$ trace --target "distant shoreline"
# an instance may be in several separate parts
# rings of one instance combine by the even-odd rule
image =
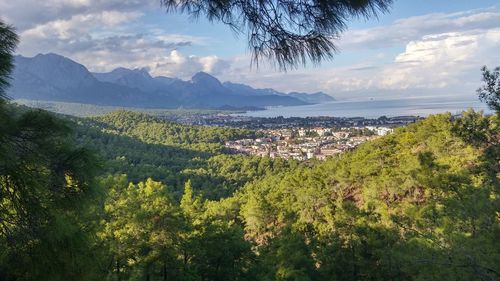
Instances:
[[[397,99],[365,100],[342,100],[312,105],[294,106],[267,107],[265,111],[248,111],[238,116],[251,117],[266,117],[271,118],[280,116],[287,117],[299,117],[303,118],[312,117],[353,117],[376,118],[383,116],[389,117],[410,116],[419,116],[424,117],[433,114],[449,112],[454,115],[470,108],[477,110],[482,110],[488,113],[490,111],[485,104],[480,102],[476,97],[471,98],[441,97],[421,97],[423,98]]]
[[[479,110],[489,111],[484,104],[472,100],[435,101],[430,97],[418,99],[364,100],[360,101],[356,100],[352,101],[342,100],[319,104],[295,106],[272,106],[264,108],[252,107],[235,108],[230,106],[215,108],[151,108],[131,107],[98,105],[68,102],[19,99],[11,100],[11,102],[29,107],[42,109],[61,114],[82,117],[88,117],[104,115],[117,110],[125,110],[141,112],[156,116],[164,117],[175,121],[179,120],[185,123],[189,123],[188,117],[195,116],[204,118],[215,115],[228,115],[234,118],[306,118],[343,118],[350,119],[354,118],[377,119],[385,117],[400,119],[406,117],[411,119],[424,117],[430,114],[449,112],[455,115],[470,107]]]

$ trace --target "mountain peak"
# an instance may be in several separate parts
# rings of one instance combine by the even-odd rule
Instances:
[[[61,59],[69,59],[61,55],[54,53],[48,53],[44,54],[40,53],[38,54],[33,58],[44,58]]]
[[[114,69],[109,73],[116,73],[118,74],[127,73],[133,70],[123,67],[118,67]]]
[[[128,75],[134,75],[141,76],[145,78],[151,79],[152,78],[147,68],[140,68],[130,69],[122,67],[120,67],[116,68],[108,73],[116,77],[122,77]]]
[[[72,60],[71,59],[61,55],[53,53],[48,53],[44,54],[40,53],[33,57],[33,61],[45,62],[53,64],[56,63],[62,63],[68,65],[72,65],[77,66],[81,68],[86,68],[82,65]]]
[[[192,76],[191,81],[195,83],[207,84],[216,85],[221,85],[220,81],[218,79],[211,75],[205,72],[201,71]]]
[[[335,98],[323,92],[319,91],[320,92],[310,93],[312,94],[297,92],[292,92],[288,93],[288,95],[302,100],[307,102],[314,103],[321,103],[335,101]]]
[[[64,56],[52,53],[48,53],[46,54],[38,54],[32,58],[27,58],[22,56],[16,57],[16,62],[15,60],[16,67],[15,71],[27,74],[34,78],[50,81],[50,84],[58,88],[67,88],[78,87],[84,84],[91,84],[95,82],[94,78],[86,68],[86,67]]]

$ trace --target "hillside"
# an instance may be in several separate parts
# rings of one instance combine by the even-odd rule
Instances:
[[[298,166],[292,169],[277,170],[250,181],[231,197],[218,201],[206,201],[193,215],[199,219],[240,225],[244,236],[259,251],[253,279],[262,280],[271,279],[283,269],[295,276],[308,276],[309,280],[324,280],[333,276],[340,280],[387,280],[393,278],[409,280],[436,278],[443,280],[476,280],[476,270],[487,276],[495,276],[488,270],[496,268],[500,258],[494,249],[499,245],[495,238],[499,223],[491,223],[499,204],[496,196],[499,185],[498,178],[488,171],[498,171],[498,147],[470,145],[455,134],[457,127],[450,120],[451,116],[443,113],[400,129],[396,133],[368,143],[340,158],[332,158],[325,162],[315,162]],[[194,193],[204,192],[204,186],[191,181]],[[136,135],[129,129],[125,129],[129,135]],[[133,128],[141,128],[140,123]]]
[[[495,214],[499,209],[498,193],[500,186],[498,175],[500,154],[498,143],[498,118],[489,118],[491,132],[485,133],[492,142],[471,142],[470,134],[462,134],[461,124],[474,120],[479,123],[489,121],[468,111],[459,122],[451,122],[449,114],[436,115],[397,130],[394,134],[364,144],[351,153],[324,162],[301,166],[292,171],[268,175],[264,178],[250,183],[232,198],[238,202],[238,210],[230,210],[226,216],[239,215],[246,237],[256,245],[263,268],[259,268],[258,280],[270,280],[285,271],[292,280],[386,280],[495,280],[498,276],[500,260],[498,235],[499,222]],[[474,138],[484,133],[477,132]]]
[[[435,115],[380,139],[367,143],[340,158],[331,158],[325,162],[313,162],[291,167],[278,160],[250,158],[222,155],[196,158],[205,160],[182,171],[181,182],[189,181],[194,193],[200,195],[194,216],[202,221],[235,224],[236,229],[241,228],[242,234],[261,254],[251,266],[256,270],[252,278],[265,281],[279,272],[281,263],[287,264],[286,270],[296,270],[314,280],[323,280],[332,275],[341,280],[365,280],[374,276],[376,280],[385,280],[396,277],[405,279],[437,277],[442,280],[474,280],[474,270],[486,271],[494,268],[500,257],[493,251],[498,224],[483,224],[494,216],[499,202],[489,195],[498,192],[498,178],[487,171],[498,170],[498,152],[495,147],[474,146],[465,142],[453,132],[458,128],[450,121],[451,115]],[[191,131],[185,127],[163,122],[145,115],[126,112],[117,112],[110,115],[96,119],[106,131],[155,144],[169,144],[197,142],[215,143],[238,136],[219,128],[213,132]],[[295,253],[297,260],[281,255],[282,251]],[[180,187],[171,180],[166,181],[178,192]],[[217,201],[202,201],[207,198],[228,197]],[[468,267],[461,269],[471,258],[474,263]],[[173,163],[165,165],[166,171],[175,167]],[[321,267],[314,269],[314,263],[320,263]],[[226,137],[217,137],[219,130]],[[432,260],[435,264],[431,266],[426,262]],[[419,265],[416,261],[427,261]]]
[[[105,173],[116,174],[114,173],[127,174],[130,181],[137,182],[151,178],[169,185],[177,196],[181,195],[185,181],[190,180],[206,198],[216,198],[227,197],[246,183],[268,172],[286,169],[290,164],[280,159],[274,160],[257,157],[248,157],[240,155],[230,155],[225,153],[223,143],[228,140],[255,137],[255,132],[243,129],[237,129],[182,125],[157,118],[145,114],[120,110],[103,116],[88,119],[72,118],[71,120],[78,122],[77,133],[77,138],[80,143],[96,151],[102,157],[106,164],[104,168]]]
[[[497,220],[499,180],[498,118],[469,112],[454,122],[449,114],[437,115],[399,129],[395,133],[367,143],[350,152],[323,162],[303,162],[225,154],[221,143],[226,140],[248,136],[254,133],[248,130],[180,125],[140,113],[119,111],[95,118],[59,118],[45,112],[16,107],[9,109],[11,118],[2,132],[9,141],[0,151],[11,159],[0,166],[10,174],[9,183],[23,192],[24,203],[11,196],[3,205],[10,210],[21,210],[7,214],[20,223],[3,226],[15,241],[24,240],[32,242],[22,250],[5,240],[0,240],[9,249],[0,260],[0,272],[14,277],[24,276],[26,267],[36,280],[64,280],[68,276],[87,276],[82,280],[133,280],[170,278],[176,280],[345,280],[495,280],[500,262]],[[25,208],[39,210],[35,216],[24,217]],[[62,266],[48,272],[44,269],[55,262]],[[38,232],[31,233],[25,223],[37,226]],[[72,257],[66,258],[58,253],[72,251]],[[46,181],[52,184],[50,189],[43,188]],[[75,134],[67,134],[70,127]]]

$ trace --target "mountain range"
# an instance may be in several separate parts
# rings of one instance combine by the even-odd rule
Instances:
[[[144,69],[134,69],[118,68],[106,73],[92,73],[83,65],[63,56],[51,53],[37,55],[33,57],[15,56],[15,68],[12,75],[11,86],[8,91],[9,96],[14,99],[23,99],[73,102],[102,105],[165,108],[176,108],[180,107],[193,108],[258,108],[268,106],[288,106],[312,104],[333,101],[333,97],[321,92],[311,94],[294,92],[286,94],[272,89],[256,89],[247,85],[228,82],[221,83],[218,79],[205,72],[198,72],[188,81],[175,78],[161,76],[153,77]]]

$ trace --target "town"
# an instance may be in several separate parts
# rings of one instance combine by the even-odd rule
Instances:
[[[337,155],[352,149],[365,142],[393,132],[393,128],[385,127],[365,126],[367,127],[357,127],[327,128],[323,127],[311,128],[287,129],[282,128],[276,129],[262,129],[257,131],[258,138],[252,139],[244,139],[226,142],[225,146],[230,152],[274,158],[293,159],[301,161],[305,160],[314,159],[324,160],[328,157]]]
[[[209,113],[182,115],[174,115],[164,116],[164,118],[183,124],[209,126],[235,127],[256,130],[256,139],[243,139],[225,142],[225,146],[228,152],[241,154],[275,158],[292,159],[302,161],[312,159],[324,160],[328,157],[337,155],[352,149],[365,142],[393,132],[394,128],[404,126],[424,118],[417,116],[405,116],[389,117],[383,116],[371,119],[362,117],[334,117],[324,116],[303,118],[299,117],[258,117],[244,116],[238,113],[217,112]]]
[[[403,116],[389,117],[383,116],[371,119],[362,117],[331,117],[327,116],[309,117],[304,118],[300,117],[290,117],[286,118],[281,116],[275,117],[259,117],[243,116],[238,113],[214,112],[204,112],[197,114],[180,114],[178,115],[170,113],[166,115],[159,114],[160,117],[183,124],[193,125],[214,126],[220,126],[253,129],[266,129],[309,128],[334,128],[349,127],[382,126],[391,128],[406,125],[422,119],[422,117],[414,116]]]

